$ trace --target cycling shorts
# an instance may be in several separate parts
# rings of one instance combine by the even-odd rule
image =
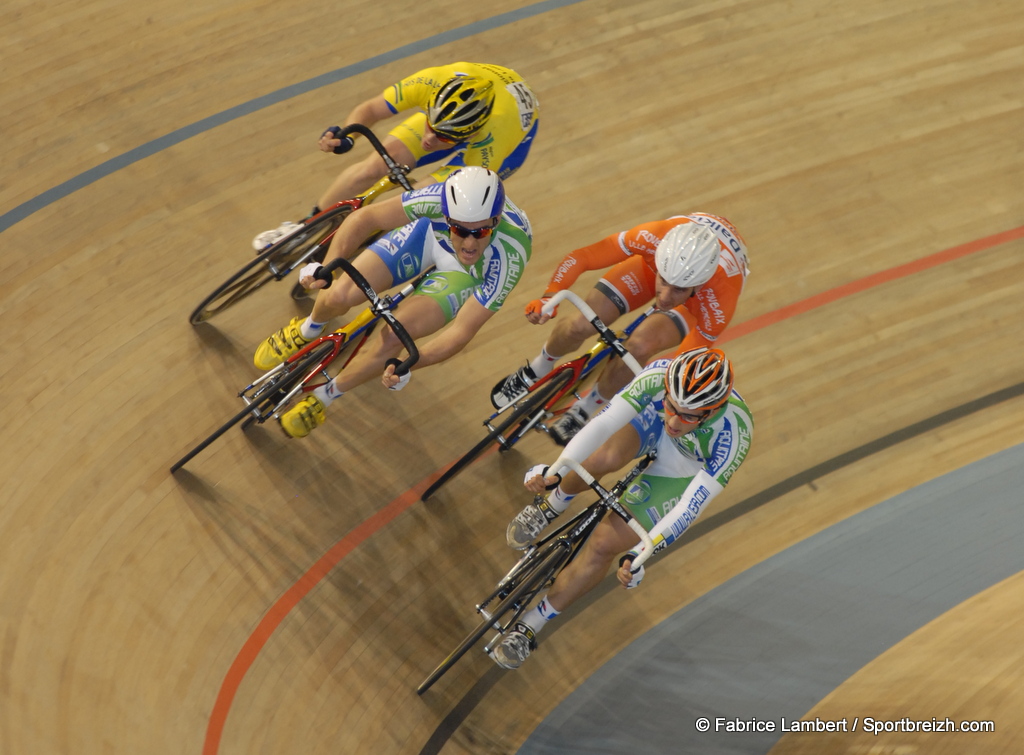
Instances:
[[[433,264],[426,252],[432,225],[428,218],[421,218],[416,221],[394,230],[369,245],[366,251],[377,256],[387,267],[392,277],[392,286],[404,283],[416,277],[424,268],[425,256],[427,267]],[[444,312],[446,324],[452,320],[465,302],[479,287],[479,281],[468,273],[455,271],[433,271],[417,287],[413,294],[426,296],[434,300]]]

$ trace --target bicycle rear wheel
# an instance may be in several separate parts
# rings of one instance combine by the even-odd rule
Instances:
[[[517,617],[539,591],[545,587],[564,565],[570,554],[570,549],[561,543],[554,543],[549,549],[543,552],[537,551],[535,565],[521,570],[518,583],[513,587],[495,608],[490,617],[485,617],[447,657],[434,670],[417,688],[417,694],[421,695],[439,679],[474,645],[492,628],[503,634],[512,620],[504,625],[500,624],[501,618],[511,610],[518,610],[513,618]]]
[[[507,450],[520,439],[528,428],[535,426],[537,422],[531,422],[538,411],[543,411],[549,401],[571,382],[573,375],[572,370],[563,370],[532,392],[527,394],[514,409],[477,444],[443,473],[422,495],[421,500],[425,501],[450,480],[476,459],[495,441],[501,442],[502,450]],[[518,423],[522,423],[507,438],[501,439],[503,434]]]
[[[272,280],[280,280],[292,271],[295,267],[313,256],[318,246],[334,233],[353,208],[349,205],[341,205],[309,220],[304,227],[260,253],[229,278],[201,302],[190,315],[190,323],[196,325],[209,319],[245,298]]]

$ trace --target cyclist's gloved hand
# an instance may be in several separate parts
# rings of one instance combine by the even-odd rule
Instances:
[[[617,577],[622,585],[627,589],[632,589],[638,586],[644,577],[645,571],[643,564],[636,573],[632,573],[631,567],[634,557],[632,553],[626,553],[620,560],[620,567],[617,573]]]
[[[407,371],[404,375],[399,376],[395,374],[396,365],[394,364],[399,360],[389,360],[382,376],[382,384],[390,390],[398,391],[401,390],[407,385],[411,378],[411,371]]]
[[[543,324],[557,315],[557,305],[550,315],[544,315],[541,308],[550,300],[551,296],[544,296],[530,302],[526,305],[525,312],[526,317],[532,324]]]
[[[300,284],[305,288],[309,290],[321,289],[327,286],[326,281],[318,279],[314,277],[315,273],[323,266],[318,262],[310,262],[301,268],[299,274]]]
[[[533,493],[540,493],[544,490],[554,490],[562,481],[561,475],[548,476],[549,466],[542,464],[538,464],[529,469],[524,478],[524,486]]]
[[[354,145],[354,141],[350,135],[339,139],[338,135],[341,130],[341,126],[332,126],[324,131],[320,138],[319,145],[322,151],[330,151],[336,154],[343,154],[351,150]],[[337,146],[330,143],[334,141],[338,141]]]

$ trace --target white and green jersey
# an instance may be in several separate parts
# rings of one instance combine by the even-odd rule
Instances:
[[[492,311],[498,311],[510,293],[519,282],[532,253],[532,231],[526,214],[507,198],[498,226],[490,237],[490,244],[476,263],[468,268],[460,264],[451,245],[447,222],[441,210],[443,183],[437,183],[402,195],[403,206],[412,223],[388,235],[395,247],[408,254],[421,253],[421,270],[432,264],[440,271],[468,273],[477,281],[473,294],[482,306]],[[422,218],[429,221],[429,229],[418,223]]]
[[[621,501],[650,533],[658,550],[674,542],[700,514],[709,502],[726,486],[749,452],[753,429],[752,416],[743,398],[734,390],[726,403],[712,418],[690,433],[674,438],[664,431],[665,373],[672,359],[660,359],[652,362],[610,401],[606,408],[578,433],[551,467],[550,474],[564,474],[567,468],[559,462],[567,457],[585,465],[585,460],[616,432],[628,424],[637,432],[640,443],[637,458],[656,450],[658,458],[628,488]]]

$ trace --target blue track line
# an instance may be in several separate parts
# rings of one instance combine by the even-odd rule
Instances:
[[[193,137],[265,108],[416,54],[557,9],[580,3],[584,0],[545,0],[524,7],[446,31],[278,90],[233,107],[171,132],[98,165],[34,197],[0,216],[0,233],[36,212],[119,170]]]

